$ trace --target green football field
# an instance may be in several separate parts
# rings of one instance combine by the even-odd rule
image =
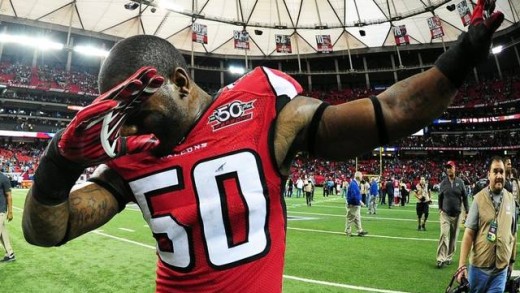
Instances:
[[[307,207],[303,198],[287,198],[287,208],[289,217],[286,262],[284,276],[284,292],[443,292],[457,267],[459,247],[453,265],[440,269],[436,268],[436,250],[439,233],[438,213],[436,208],[431,208],[427,231],[417,231],[415,204],[389,209],[385,206],[380,206],[376,215],[367,215],[366,207],[362,209],[362,224],[369,233],[366,237],[346,237],[344,233],[345,215],[344,199],[338,196],[322,197],[320,189],[317,193],[312,207]],[[8,226],[17,261],[0,265],[0,292],[153,292],[156,266],[155,242],[137,207],[129,206],[106,225],[59,248],[42,248],[29,245],[24,241],[21,229],[21,219],[26,190],[14,190],[14,219]]]

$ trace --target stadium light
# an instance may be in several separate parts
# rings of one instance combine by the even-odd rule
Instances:
[[[233,66],[229,66],[229,68],[228,69],[231,74],[243,74],[245,73],[245,69],[243,67]]]
[[[492,54],[496,54],[494,55],[498,54],[503,51],[503,46],[501,45],[494,47],[491,49]]]
[[[173,11],[178,12],[180,12],[184,9],[179,5],[172,2],[174,1],[164,0],[160,0],[157,5],[159,7],[164,9]]]
[[[92,46],[88,45],[78,45],[73,48],[75,52],[86,55],[90,56],[107,57],[109,53],[109,51]]]
[[[46,38],[40,37],[32,37],[30,36],[18,35],[0,34],[0,42],[5,43],[14,43],[22,45],[36,48],[42,50],[46,50],[50,49],[55,50],[61,50],[64,48],[64,44],[52,41]]]

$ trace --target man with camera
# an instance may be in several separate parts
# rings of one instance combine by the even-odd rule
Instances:
[[[458,283],[464,283],[466,278],[469,282],[470,292],[504,292],[508,276],[508,270],[512,271],[516,253],[516,230],[515,201],[511,193],[504,188],[505,178],[505,166],[501,157],[492,157],[488,173],[489,185],[476,194],[466,219],[464,236],[462,240],[459,264],[459,268],[456,274]],[[466,267],[466,262],[471,251],[469,271]]]
[[[428,218],[429,212],[429,205],[432,202],[431,197],[431,193],[428,185],[424,176],[420,176],[420,182],[416,185],[415,197],[417,198],[416,209],[417,214],[418,218],[418,231],[426,231],[425,225]]]

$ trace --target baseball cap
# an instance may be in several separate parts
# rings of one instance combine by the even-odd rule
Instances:
[[[451,161],[448,161],[445,165],[445,167],[451,166],[454,167],[456,166],[455,162],[450,160]]]

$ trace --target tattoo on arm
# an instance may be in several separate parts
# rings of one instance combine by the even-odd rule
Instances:
[[[45,205],[38,202],[32,197],[31,191],[27,197],[23,217],[23,230],[25,238],[29,243],[41,246],[52,246],[62,242],[69,228],[68,240],[75,238],[104,224],[114,216],[118,211],[118,204],[114,197],[107,191],[95,184],[87,184],[79,189],[72,191],[70,195],[69,200],[61,204],[53,206]]]
[[[117,203],[114,198],[105,191],[95,184],[91,184],[83,188],[80,195],[78,195],[73,192],[69,200],[70,224],[70,233],[71,239],[94,229],[104,224],[118,212]]]
[[[427,125],[434,118],[441,114],[451,102],[456,93],[456,88],[436,69],[434,68],[422,73],[408,78],[395,84],[385,91],[380,100],[385,103],[387,107],[385,114],[386,117],[392,117],[392,119],[386,119],[388,130],[392,135],[391,140],[406,135],[415,130],[418,126]],[[420,115],[416,115],[419,111]]]

